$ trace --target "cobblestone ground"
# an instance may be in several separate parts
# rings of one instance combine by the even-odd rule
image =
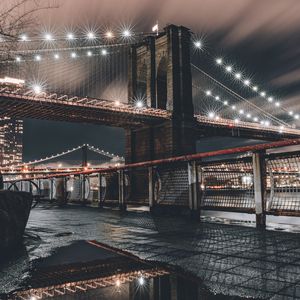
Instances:
[[[145,260],[163,262],[173,266],[178,267],[199,277],[211,291],[228,295],[268,299],[300,299],[300,234],[294,233],[274,231],[260,231],[250,227],[220,224],[194,222],[180,217],[154,217],[146,212],[123,212],[78,207],[58,208],[44,206],[36,208],[32,211],[26,232],[27,236],[25,240],[26,249],[4,264],[0,270],[0,293],[7,292],[15,288],[21,283],[34,259],[50,255],[52,251],[62,246],[67,245],[76,240],[95,240],[129,252]]]

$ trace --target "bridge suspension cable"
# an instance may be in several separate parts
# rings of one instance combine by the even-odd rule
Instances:
[[[222,90],[224,90],[233,97],[237,100],[247,104],[251,109],[261,114],[274,122],[278,123],[278,124],[286,126],[291,127],[288,123],[280,119],[261,108],[245,98],[226,86],[222,83],[194,64],[191,64],[192,68],[203,75],[215,84],[219,86]],[[199,85],[193,84],[193,87],[200,90],[204,93],[206,93],[206,96],[212,96],[211,91],[208,89],[204,89]],[[223,108],[227,109],[225,108],[231,107],[229,106],[229,102],[228,100],[220,101],[220,96],[215,95],[215,99],[220,103],[222,103]],[[244,110],[242,109],[237,109],[234,105],[232,106],[231,106],[235,112],[242,112],[239,114],[244,115]],[[259,121],[257,117],[252,117],[253,122],[257,122]]]
[[[229,74],[233,76],[230,77],[238,80],[243,83],[243,87],[247,88],[254,92],[258,96],[262,98],[268,102],[269,103],[273,103],[275,107],[282,110],[283,112],[288,113],[288,116],[292,117],[296,120],[300,119],[300,115],[292,111],[288,111],[287,109],[283,107],[279,101],[275,101],[274,97],[270,96],[265,90],[261,89],[256,85],[252,83],[250,79],[246,79],[242,73],[234,70],[232,66],[228,64],[225,63],[222,58],[217,58],[215,61],[218,66],[224,66],[224,70]]]

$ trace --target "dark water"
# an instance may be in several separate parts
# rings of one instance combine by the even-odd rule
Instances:
[[[16,290],[27,288],[35,271],[36,264],[45,258],[54,257],[61,247],[73,245],[77,241],[95,240],[135,256],[150,264],[163,266],[170,274],[147,279],[138,292],[138,278],[123,284],[119,290],[116,284],[99,289],[93,289],[63,296],[57,299],[169,299],[166,295],[158,298],[157,294],[173,293],[174,288],[180,297],[170,299],[244,299],[248,298],[259,299],[300,299],[300,245],[299,224],[280,226],[276,225],[263,232],[254,228],[254,224],[251,220],[233,221],[229,222],[220,217],[206,217],[206,222],[193,222],[189,219],[178,217],[155,217],[146,212],[123,212],[108,210],[101,210],[84,207],[72,207],[62,208],[46,205],[40,206],[32,210],[24,239],[24,245],[8,256],[1,257],[0,278],[0,295],[8,294]],[[81,251],[76,253],[81,257]]]

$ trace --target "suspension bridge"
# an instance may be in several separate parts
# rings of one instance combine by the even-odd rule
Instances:
[[[0,89],[0,116],[4,117],[44,119],[48,120],[93,123],[124,128],[126,137],[126,166],[36,177],[29,177],[25,180],[29,188],[33,184],[37,191],[44,190],[48,197],[64,201],[75,198],[83,203],[95,199],[100,207],[106,199],[118,204],[122,209],[131,203],[142,205],[146,203],[153,209],[161,206],[186,207],[199,217],[199,211],[203,209],[215,209],[255,213],[259,227],[265,225],[267,213],[274,214],[299,215],[299,151],[288,151],[277,154],[266,153],[268,149],[294,145],[299,145],[300,130],[296,127],[299,114],[284,107],[283,103],[219,58],[216,59],[214,68],[226,73],[230,78],[241,85],[240,91],[236,91],[194,63],[191,58],[202,53],[190,30],[181,26],[169,25],[159,34],[132,34],[128,31],[119,37],[105,35],[98,39],[91,32],[86,39],[57,39],[47,35],[44,41],[24,39],[19,40],[21,49],[15,51],[13,60],[4,63],[3,71],[7,76],[25,78],[28,84],[21,83],[11,84],[3,80]],[[265,145],[205,154],[196,154],[196,141],[205,136],[216,136],[220,135],[282,141]],[[23,179],[6,181],[6,188],[23,189]],[[243,158],[224,159],[221,163],[216,155],[223,155],[243,153]],[[76,180],[77,197],[68,182]],[[208,157],[215,159],[210,163],[202,160]],[[34,44],[36,49],[28,49]]]
[[[52,174],[61,173],[61,174],[73,171],[79,171],[102,167],[120,166],[120,165],[124,164],[124,157],[117,155],[88,144],[85,144],[63,151],[59,153],[47,156],[43,158],[25,162],[17,165],[1,166],[1,172],[5,180],[11,180],[25,178],[32,175]],[[89,150],[92,154],[96,154],[96,157],[92,158],[88,156]],[[73,155],[73,159],[67,158]],[[78,160],[78,153],[80,157]]]
[[[245,87],[256,93],[259,97],[248,99],[217,80],[199,66],[191,63],[191,57],[203,54],[199,51],[192,51],[202,46],[187,29],[171,25],[157,35],[146,33],[134,33],[127,29],[116,35],[110,31],[97,35],[91,31],[82,37],[71,33],[66,36],[54,36],[48,32],[43,38],[21,35],[17,49],[10,54],[11,58],[3,62],[2,75],[27,79],[25,85],[10,85],[2,81],[0,91],[0,117],[28,118],[91,123],[135,129],[141,126],[158,124],[173,118],[175,110],[172,103],[181,95],[176,83],[184,83],[181,93],[185,93],[181,105],[188,107],[195,119],[196,137],[218,135],[241,136],[275,140],[300,136],[299,132],[291,122],[298,119],[299,115],[285,108],[277,101],[246,79],[220,58],[216,60],[216,64],[222,67]],[[183,46],[181,54],[179,48],[175,50],[176,44]],[[169,42],[166,37],[173,37]],[[177,55],[183,54],[181,60]],[[185,66],[179,64],[185,61]]]

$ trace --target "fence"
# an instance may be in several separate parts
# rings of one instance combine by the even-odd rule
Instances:
[[[160,160],[138,163],[117,167],[64,174],[27,178],[5,182],[5,188],[32,192],[36,196],[58,201],[62,203],[73,202],[83,204],[92,204],[98,206],[115,205],[125,209],[128,204],[141,205],[148,205],[153,210],[173,207],[180,210],[188,209],[198,218],[201,210],[214,210],[242,212],[256,214],[258,225],[265,226],[265,214],[300,216],[300,151],[275,153],[270,153],[270,149],[286,146],[300,145],[300,139],[271,143],[190,155]]]

